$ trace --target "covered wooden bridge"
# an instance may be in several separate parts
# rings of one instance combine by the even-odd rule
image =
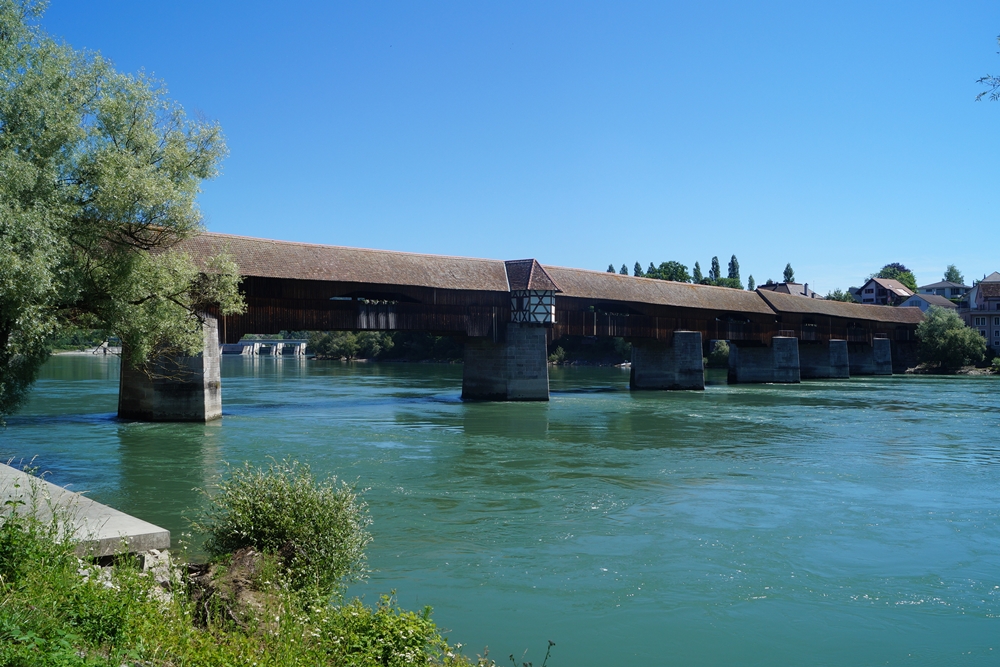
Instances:
[[[799,351],[809,358],[804,377],[842,377],[851,374],[891,372],[893,353],[910,345],[923,314],[917,309],[839,303],[768,292],[754,292],[542,265],[533,259],[506,261],[417,254],[278,241],[204,232],[177,246],[204,267],[212,256],[226,252],[238,265],[248,310],[242,315],[208,318],[205,354],[197,360],[184,360],[191,372],[186,383],[175,377],[151,380],[143,374],[123,371],[119,415],[144,419],[210,419],[221,415],[218,343],[237,343],[245,334],[271,334],[283,330],[422,331],[459,337],[465,341],[464,398],[500,400],[548,400],[547,343],[562,336],[621,336],[633,342],[632,388],[703,389],[702,356],[711,340],[728,340],[732,351],[730,381],[799,381]]]

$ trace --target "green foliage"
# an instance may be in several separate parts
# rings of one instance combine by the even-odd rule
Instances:
[[[856,300],[850,292],[838,288],[830,292],[828,292],[824,299],[828,300],[854,303],[858,302]]]
[[[786,283],[791,283],[795,282],[794,277],[794,271],[790,263],[787,263],[785,268],[783,272],[783,281]]]
[[[633,267],[633,277],[644,277],[644,273],[638,260]]]
[[[627,267],[624,263],[619,271],[620,276],[621,275],[629,275]]]
[[[692,282],[698,284],[702,283],[704,278],[699,262],[695,262],[693,270],[692,278]]]
[[[733,280],[741,284],[740,289],[742,289],[740,274],[739,264],[735,254],[732,256],[728,266],[728,279]]]
[[[754,291],[756,288],[756,284],[754,279],[752,275],[751,274],[748,278],[747,289],[749,291]]]
[[[325,595],[337,593],[345,583],[362,579],[366,574],[364,549],[371,539],[366,529],[370,522],[366,507],[352,487],[333,478],[322,481],[315,480],[308,466],[294,461],[274,461],[264,470],[247,464],[230,469],[229,476],[219,481],[217,491],[209,496],[209,506],[195,528],[210,535],[205,547],[212,555],[219,556],[232,553],[244,547],[252,547],[263,553],[281,555],[295,588],[313,590]]]
[[[440,665],[496,667],[488,658],[473,663],[447,643],[432,620],[429,608],[414,613],[399,608],[392,597],[382,596],[374,609],[356,599],[334,606],[272,582],[265,603],[246,607],[249,616],[240,624],[227,617],[208,617],[205,623],[194,623],[199,613],[185,586],[176,586],[166,595],[153,578],[126,561],[105,570],[78,560],[71,542],[34,518],[0,511],[0,539],[6,575],[0,581],[0,664],[4,667],[119,667],[123,665],[192,665],[215,667],[256,664],[277,667],[301,667],[305,665],[344,665],[367,667],[390,665]],[[11,569],[9,558],[22,565]]]
[[[659,267],[653,268],[651,263],[650,270],[648,270],[645,277],[678,282],[691,282],[691,277],[686,266],[676,261],[669,261],[667,262],[662,262]]]
[[[713,256],[711,261],[711,265],[708,277],[710,281],[714,284],[721,278],[721,268],[719,260],[717,256]]]
[[[708,367],[715,368],[728,368],[730,351],[728,343],[725,341],[719,340],[715,342],[707,360]]]
[[[964,284],[964,277],[954,264],[949,264],[946,269],[943,279],[946,281],[962,284]]]
[[[616,271],[613,265],[614,264],[609,264],[609,266],[607,270],[608,273],[616,273]]]
[[[146,76],[121,74],[99,55],[75,50],[46,36],[37,25],[45,3],[28,0],[1,0],[0,5],[0,225],[0,417],[18,409],[56,339],[70,327],[97,329],[120,338],[129,349],[128,362],[138,365],[162,345],[190,352],[200,350],[199,311],[211,303],[220,303],[223,312],[237,312],[243,305],[235,288],[238,280],[232,263],[220,258],[210,268],[224,272],[205,279],[187,257],[168,251],[177,241],[200,230],[200,214],[195,202],[201,181],[215,176],[226,148],[217,124],[189,120],[180,107],[169,100],[162,85]]]
[[[992,372],[1000,374],[1000,357],[995,357],[992,361],[990,368]]]
[[[552,353],[548,354],[548,363],[559,364],[563,363],[566,359],[566,353],[564,349],[560,346],[556,346]]]
[[[896,280],[914,292],[917,292],[917,283],[914,274],[903,264],[897,262],[885,265],[880,271],[873,276],[879,278]]]
[[[450,651],[431,619],[431,608],[426,606],[421,612],[406,611],[399,608],[393,596],[381,596],[376,607],[371,609],[356,599],[329,616],[319,630],[328,638],[326,643],[335,649],[334,655],[343,657],[345,665],[383,665],[387,667],[401,667],[414,664],[429,653],[445,658]]]
[[[965,365],[979,363],[984,359],[986,352],[986,343],[983,337],[975,330],[966,326],[962,320],[953,310],[933,306],[927,310],[924,320],[917,326],[917,333],[920,343],[919,354],[922,362],[936,364],[948,369],[955,369]]]

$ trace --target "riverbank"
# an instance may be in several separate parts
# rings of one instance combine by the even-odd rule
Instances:
[[[469,661],[442,637],[427,608],[418,613],[400,609],[392,596],[381,596],[374,608],[326,588],[306,585],[294,577],[310,552],[295,547],[287,555],[246,547],[204,564],[188,563],[165,550],[144,548],[112,557],[90,536],[81,537],[77,504],[88,501],[22,471],[9,468],[0,482],[9,485],[0,489],[13,499],[0,506],[0,665],[43,667],[118,667],[126,665],[273,665],[277,667],[329,664],[369,667],[410,664],[495,667],[491,660]],[[294,504],[323,491],[315,486],[289,499]],[[337,504],[316,508],[321,512],[340,511]],[[268,474],[258,478],[263,485],[275,486]],[[311,517],[298,516],[291,521],[307,525]],[[67,494],[77,497],[71,503],[64,502]]]

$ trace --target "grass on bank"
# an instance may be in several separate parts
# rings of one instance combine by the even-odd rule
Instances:
[[[276,461],[264,472],[244,466],[225,480],[202,524],[217,554],[212,563],[162,578],[124,561],[104,570],[76,557],[74,545],[58,527],[12,511],[11,503],[0,509],[0,667],[164,666],[206,667],[257,666],[494,665],[490,659],[469,660],[448,644],[431,618],[430,607],[416,613],[399,608],[391,596],[383,596],[374,607],[343,597],[344,582],[363,574],[363,545],[367,543],[367,516],[354,491],[336,481],[316,482],[305,465]],[[261,525],[266,514],[291,509],[291,521]],[[316,573],[332,564],[341,578],[333,582]],[[317,526],[339,537],[325,541],[308,532]]]

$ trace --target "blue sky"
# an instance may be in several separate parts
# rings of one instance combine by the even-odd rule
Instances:
[[[939,280],[947,264],[956,263],[968,280],[1000,268],[997,202],[999,103],[974,103],[978,76],[1000,72],[1000,6],[992,2],[742,2],[668,3],[500,2],[368,3],[157,2],[52,0],[42,26],[73,45],[101,51],[122,70],[153,72],[187,110],[221,122],[231,151],[220,178],[205,185],[200,201],[209,230],[270,238],[501,259],[534,257],[545,263],[594,269],[675,260],[707,269],[712,256],[739,258],[743,278],[779,279],[787,261],[799,279],[820,291],[857,284],[887,262],[900,261],[914,270],[920,284]]]

